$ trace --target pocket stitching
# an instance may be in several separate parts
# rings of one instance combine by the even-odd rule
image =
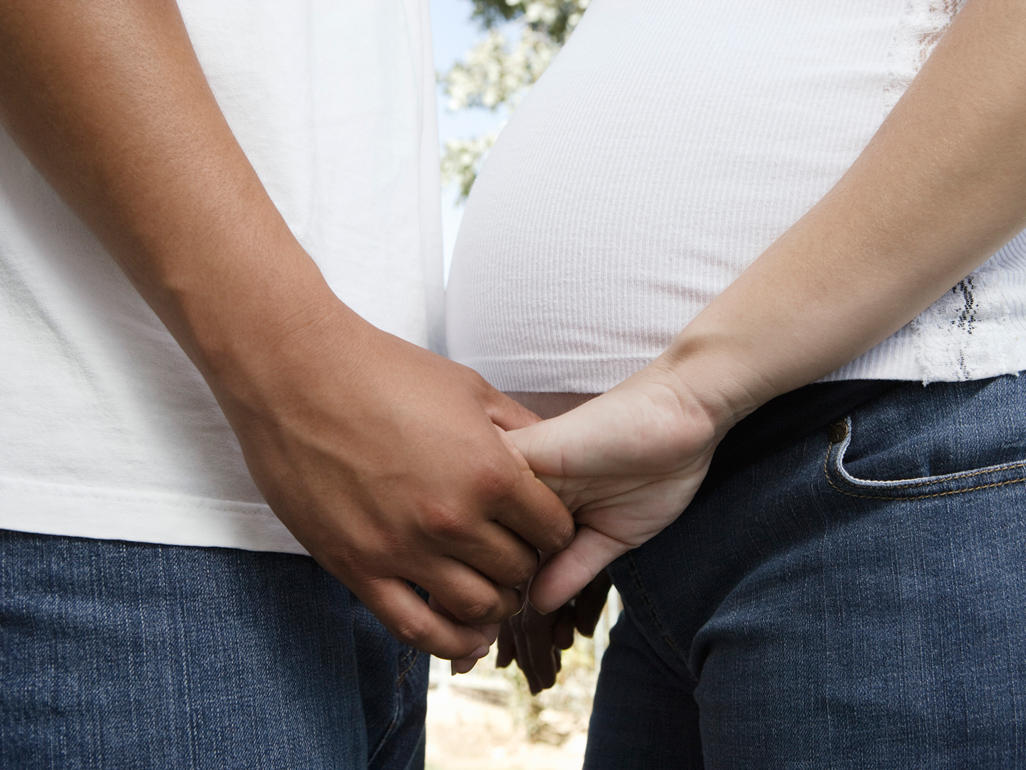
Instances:
[[[947,491],[915,495],[870,495],[856,493],[838,486],[832,477],[829,468],[830,453],[834,446],[844,445],[844,449],[850,443],[852,432],[851,417],[845,419],[847,430],[843,440],[838,443],[829,438],[823,465],[824,475],[829,486],[841,493],[855,498],[885,500],[913,500],[935,498],[991,488],[1001,487],[1019,483],[1026,483],[1026,476],[1018,478]],[[874,482],[886,485],[887,489],[902,490],[950,481],[954,481],[977,476],[1026,467],[1026,460],[1002,465],[988,466],[980,469],[939,475],[928,480],[910,481],[904,483]],[[851,475],[852,480],[874,483],[869,479],[860,479]]]
[[[410,647],[402,651],[398,659],[400,671],[397,677],[395,687],[395,705],[391,720],[378,743],[368,757],[368,762],[374,761],[387,741],[391,739],[401,718],[403,707],[401,689],[408,674],[413,670],[420,656],[420,652],[414,648]]]

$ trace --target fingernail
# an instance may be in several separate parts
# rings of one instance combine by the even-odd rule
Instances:
[[[451,661],[451,674],[454,676],[460,674],[465,674],[472,670],[477,661],[473,660],[464,659],[457,661]]]

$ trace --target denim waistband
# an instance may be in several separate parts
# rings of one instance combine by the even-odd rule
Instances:
[[[852,380],[811,384],[782,395],[768,402],[736,425],[722,441],[714,457],[708,476],[713,478],[750,462],[769,451],[789,444],[836,421],[860,405],[896,388],[919,383],[894,380]]]

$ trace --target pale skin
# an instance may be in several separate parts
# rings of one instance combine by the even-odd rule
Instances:
[[[828,374],[898,330],[1026,226],[1026,5],[1018,0],[969,0],[863,153],[836,186],[688,325],[656,361],[608,392],[550,420],[510,432],[511,439],[539,475],[574,512],[579,529],[572,545],[545,564],[533,582],[529,599],[543,613],[558,610],[616,557],[645,542],[681,515],[703,481],[716,446],[733,425],[770,399]],[[555,653],[566,639],[554,640],[552,626],[525,614],[513,619],[517,639],[535,638],[515,651],[529,678],[555,680],[551,661],[537,651],[546,646]]]
[[[0,120],[43,174],[102,241],[205,377],[242,446],[251,474],[273,510],[317,560],[359,596],[399,639],[445,658],[482,656],[495,636],[495,625],[523,604],[518,590],[537,568],[537,551],[560,550],[574,535],[570,514],[555,494],[538,482],[502,432],[531,424],[538,418],[462,367],[372,327],[338,300],[278,214],[219,111],[195,57],[175,3],[170,0],[73,2],[1,0],[0,5]],[[422,602],[407,580],[432,592],[434,605]]]

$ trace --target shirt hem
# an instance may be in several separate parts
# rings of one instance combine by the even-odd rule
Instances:
[[[478,357],[456,358],[459,362],[475,370],[494,387],[505,392],[562,393],[597,394],[604,393],[654,360],[654,355],[649,357],[543,358]],[[954,359],[950,367],[924,366],[920,355],[908,341],[891,338],[867,353],[817,380],[823,382],[858,380],[886,380],[930,382],[950,382],[980,380],[1007,374],[1015,374],[1026,369],[1026,347],[1021,340],[1005,339],[1002,348],[1016,350],[1020,355],[996,355],[985,345],[976,360]]]
[[[275,515],[266,504],[123,490],[113,490],[77,485],[33,481],[0,477],[0,529],[40,534],[185,546],[233,548],[243,550],[303,554],[307,552]]]

